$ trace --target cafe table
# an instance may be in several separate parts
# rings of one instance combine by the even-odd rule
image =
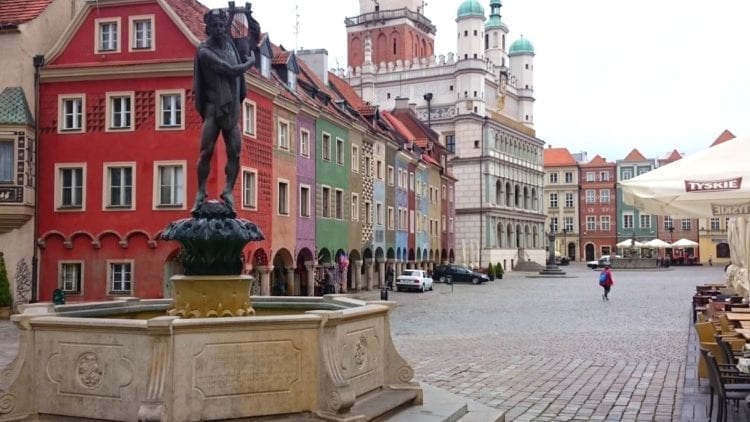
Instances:
[[[726,314],[727,318],[731,321],[750,321],[750,313],[732,312],[727,312]]]

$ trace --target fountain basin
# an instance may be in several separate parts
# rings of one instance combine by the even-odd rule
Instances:
[[[394,302],[364,302],[333,294],[325,297],[252,297],[252,304],[257,316],[183,319],[165,314],[173,301],[124,298],[116,301],[66,305],[34,304],[23,306],[21,314],[11,317],[21,331],[19,355],[0,376],[0,420],[12,420],[40,414],[111,420],[178,421],[212,420],[274,415],[311,414],[321,419],[345,421],[372,420],[404,404],[421,404],[422,394],[418,384],[412,383],[413,370],[394,348],[390,334],[389,311]]]

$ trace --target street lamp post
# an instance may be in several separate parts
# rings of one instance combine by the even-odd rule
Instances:
[[[566,237],[567,239],[567,233],[568,229],[567,228],[563,228],[562,230],[563,236],[563,256],[567,256],[569,260],[570,258],[570,257],[568,253],[567,242]]]
[[[547,264],[544,270],[540,271],[540,275],[551,276],[564,276],[565,272],[560,269],[556,264],[555,255],[555,235],[556,227],[551,226],[548,238],[549,243],[548,244],[549,254],[547,260]]]

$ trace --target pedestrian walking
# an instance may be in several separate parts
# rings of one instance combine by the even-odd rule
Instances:
[[[388,290],[389,288],[392,292],[394,286],[393,285],[395,276],[395,272],[392,265],[389,265],[387,270],[386,273],[386,284]]]
[[[712,266],[712,255],[709,255],[708,260],[709,267],[710,266]]]
[[[599,284],[604,290],[602,297],[603,300],[609,300],[608,295],[611,289],[611,287],[614,283],[611,271],[610,266],[605,266],[599,276]]]

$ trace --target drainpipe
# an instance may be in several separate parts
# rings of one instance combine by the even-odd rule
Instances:
[[[480,198],[480,211],[479,215],[480,219],[479,230],[480,228],[479,245],[479,268],[482,268],[483,237],[484,228],[483,225],[483,185],[482,181],[483,177],[483,160],[485,148],[485,128],[489,118],[485,115],[482,125],[481,133],[479,165],[479,176]]]
[[[428,113],[427,118],[428,116],[428,127],[432,128],[431,127],[431,101],[434,95],[430,92],[426,93],[423,97],[425,99],[427,103]]]
[[[35,165],[34,172],[34,194],[35,198],[34,207],[34,217],[32,269],[31,297],[30,302],[36,302],[38,298],[38,283],[39,279],[38,274],[39,270],[38,265],[38,249],[37,240],[39,236],[39,218],[38,214],[40,193],[39,186],[40,163],[39,144],[39,109],[40,97],[39,93],[40,83],[40,70],[45,61],[44,55],[36,55],[33,57],[34,73],[34,130],[35,154],[34,161]]]

